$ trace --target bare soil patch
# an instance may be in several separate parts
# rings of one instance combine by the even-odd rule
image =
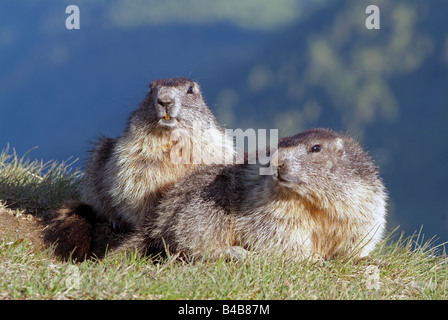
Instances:
[[[41,249],[45,248],[43,232],[45,225],[43,219],[19,209],[13,209],[6,207],[2,204],[0,204],[0,239],[9,238],[16,240],[28,240],[34,247]]]

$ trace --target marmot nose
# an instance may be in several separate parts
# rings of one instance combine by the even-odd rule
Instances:
[[[158,98],[157,101],[158,104],[164,107],[168,107],[169,106],[173,103],[173,99],[167,98],[166,98],[162,100],[163,99]]]

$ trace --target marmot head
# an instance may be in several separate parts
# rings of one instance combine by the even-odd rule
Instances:
[[[213,117],[205,103],[202,96],[199,85],[195,82],[189,79],[181,77],[176,77],[172,78],[151,81],[149,92],[142,103],[141,109],[149,115],[151,122],[155,122],[162,128],[170,129],[186,127],[190,127],[194,123],[200,122]]]
[[[277,166],[273,178],[280,186],[298,194],[316,203],[324,204],[348,201],[356,201],[355,198],[366,196],[372,191],[382,191],[382,184],[378,177],[376,168],[368,155],[355,140],[343,134],[326,129],[313,129],[280,140],[277,155],[274,155],[274,162]]]

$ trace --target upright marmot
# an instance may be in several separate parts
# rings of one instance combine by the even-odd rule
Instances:
[[[122,248],[138,248],[141,252],[158,253],[167,249],[173,253],[181,252],[191,257],[214,257],[224,254],[237,254],[244,249],[287,251],[297,256],[330,259],[338,255],[366,256],[382,238],[385,226],[386,204],[387,196],[385,188],[371,159],[354,139],[327,129],[314,129],[280,140],[278,151],[273,154],[271,161],[272,175],[259,175],[259,166],[251,164],[204,167],[175,184],[161,199],[155,210],[155,216],[123,244]]]
[[[55,211],[54,218],[45,231],[45,239],[48,244],[58,243],[56,254],[66,257],[71,256],[79,260],[90,254],[93,244],[99,233],[104,236],[94,225],[96,221],[108,221],[116,228],[127,230],[136,228],[146,215],[150,214],[160,195],[181,178],[190,173],[200,165],[232,162],[234,153],[233,138],[225,133],[204,101],[198,83],[185,78],[178,77],[151,81],[149,92],[138,109],[131,114],[126,128],[119,138],[101,137],[91,152],[81,184],[81,202],[73,202],[65,204]]]
[[[116,139],[105,137],[100,139],[91,153],[81,187],[81,201],[92,206],[99,217],[111,221],[113,225],[123,228],[134,228],[150,211],[160,194],[179,179],[191,172],[200,164],[223,163],[226,156],[233,160],[233,138],[226,135],[204,101],[198,83],[185,78],[169,78],[151,82],[149,92],[138,109],[132,113],[124,133]]]

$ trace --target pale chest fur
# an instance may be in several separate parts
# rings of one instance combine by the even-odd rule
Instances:
[[[125,204],[131,209],[132,207],[144,209],[144,201],[150,201],[151,195],[167,187],[192,169],[192,167],[184,164],[175,164],[170,161],[170,152],[173,145],[167,137],[163,135],[157,138],[153,137],[149,138],[145,137],[139,139],[123,137],[119,142],[111,160],[108,164],[108,169],[112,174],[108,175],[111,181],[109,181],[110,189],[109,191],[117,206]]]
[[[256,204],[247,216],[238,218],[236,225],[244,246],[267,249],[297,252],[300,256],[329,259],[338,254],[343,254],[356,249],[355,246],[362,246],[362,240],[368,233],[363,226],[366,222],[355,218],[346,216],[318,208],[308,201],[293,195],[288,196],[274,192],[271,196],[265,195],[257,195],[257,200],[253,199]]]
[[[173,138],[172,132],[168,131],[162,134],[143,134],[138,132],[123,136],[119,140],[113,155],[107,166],[110,187],[109,192],[119,215],[134,224],[147,214],[154,206],[159,196],[180,179],[190,173],[205,161],[233,154],[233,142],[225,137],[219,130],[215,130],[214,135],[206,135],[202,136],[191,135],[181,140]],[[192,161],[197,159],[198,153],[203,161]]]

